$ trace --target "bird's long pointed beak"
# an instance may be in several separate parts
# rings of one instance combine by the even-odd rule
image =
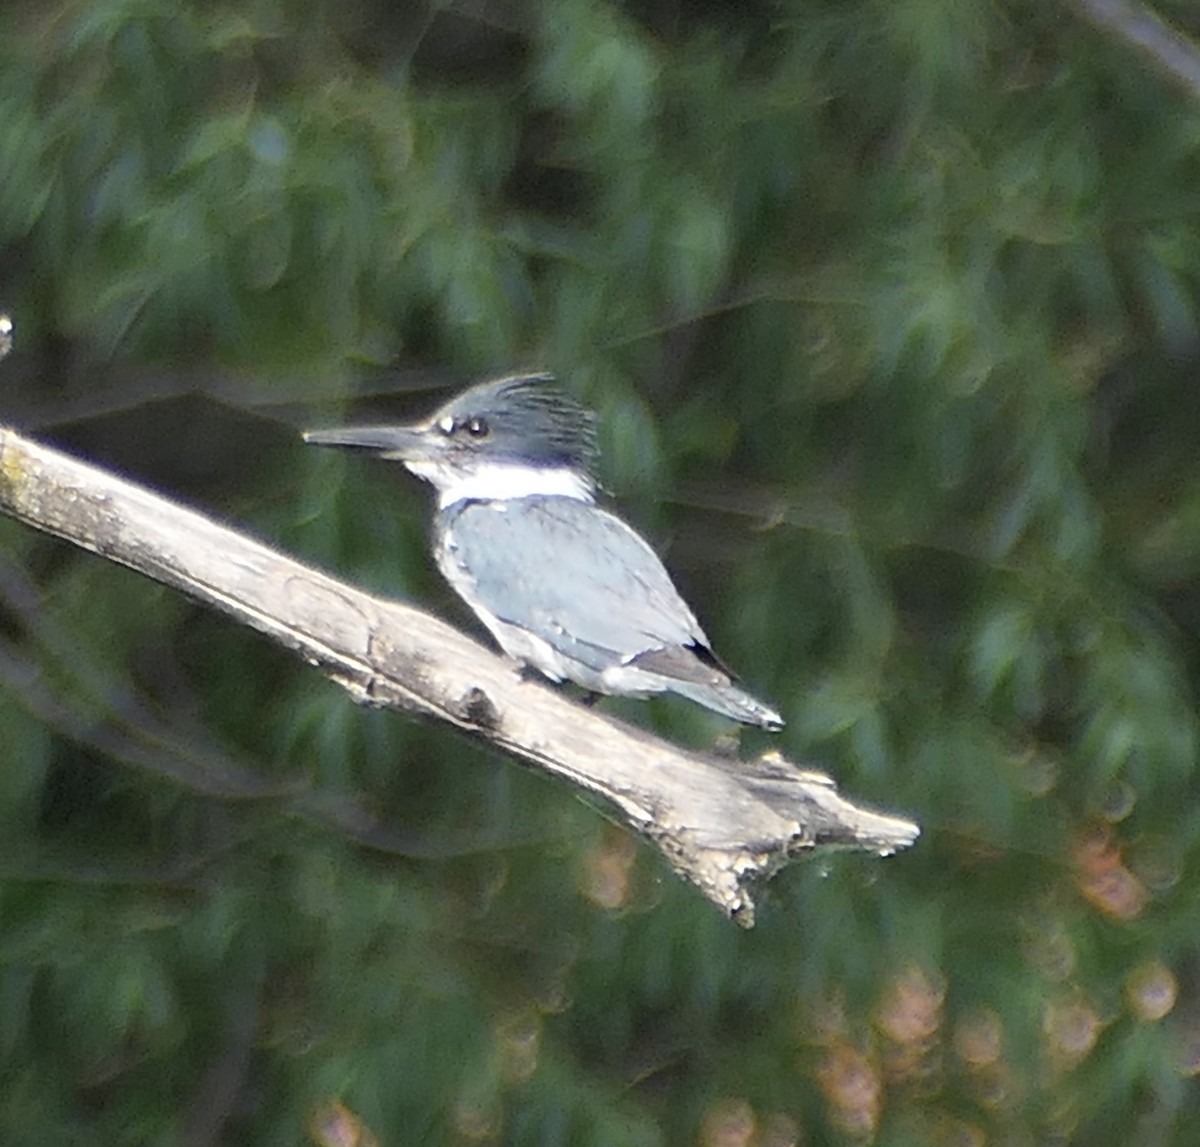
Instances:
[[[425,459],[436,452],[438,444],[424,426],[368,426],[363,427],[346,427],[303,431],[302,438],[309,444],[368,450],[378,452],[387,458],[399,460]]]

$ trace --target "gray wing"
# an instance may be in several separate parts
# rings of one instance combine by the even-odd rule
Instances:
[[[451,546],[444,560],[455,567],[452,579],[471,605],[479,605],[503,621],[527,629],[563,653],[600,671],[616,662],[626,663],[656,652],[697,645],[701,660],[711,657],[706,636],[651,547],[617,516],[571,497],[528,497],[508,503],[472,502],[447,509],[439,523],[444,539]],[[701,664],[690,650],[674,669],[681,678],[710,679],[712,667]],[[668,656],[662,659],[664,671],[678,659]]]

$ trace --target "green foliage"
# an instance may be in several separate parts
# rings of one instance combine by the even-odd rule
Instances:
[[[266,642],[97,559],[0,522],[0,1139],[14,1144],[319,1143],[327,1112],[390,1143],[1191,1142],[1195,1123],[1196,791],[1200,471],[1194,373],[1200,356],[1200,107],[1064,5],[948,0],[818,0],[672,6],[575,0],[508,6],[101,0],[6,7],[0,15],[0,268],[19,343],[0,371],[0,398],[45,432],[170,487],[368,585],[465,619],[423,554],[424,492],[384,467],[302,450],[292,424],[335,421],[343,408],[442,381],[536,364],[552,368],[601,414],[606,484],[660,544],[723,655],[789,719],[779,747],[829,769],[847,792],[918,818],[925,834],[911,853],[794,867],[771,884],[752,934],[733,928],[595,809],[510,764],[394,715],[363,711]],[[684,740],[712,731],[692,708],[654,703],[619,710]],[[222,435],[170,397],[183,392],[226,413]],[[1162,11],[1200,32],[1186,4]]]

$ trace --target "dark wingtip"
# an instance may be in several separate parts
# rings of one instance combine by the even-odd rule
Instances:
[[[743,723],[757,726],[769,732],[779,732],[786,726],[782,716],[766,705],[740,690],[737,699],[737,706],[740,710],[736,718]]]

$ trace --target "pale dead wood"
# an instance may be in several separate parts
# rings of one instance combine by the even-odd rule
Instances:
[[[675,870],[744,927],[753,924],[752,886],[798,855],[820,848],[856,847],[885,856],[914,842],[919,828],[906,820],[862,809],[841,797],[829,777],[797,768],[775,753],[751,762],[735,762],[682,750],[521,677],[511,664],[442,622],[412,607],[373,597],[130,481],[0,427],[0,511],[174,587],[279,641],[342,684],[359,703],[400,709],[484,739],[506,752],[607,801],[628,825],[659,847]]]

